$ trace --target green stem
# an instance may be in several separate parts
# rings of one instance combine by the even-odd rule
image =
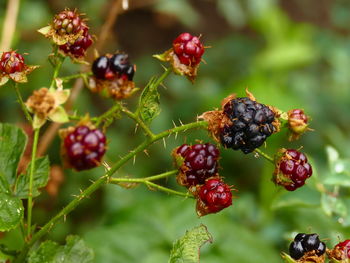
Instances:
[[[56,52],[56,55],[58,59],[56,66],[55,64],[52,80],[50,85],[50,89],[53,89],[55,87],[56,79],[57,78],[61,68],[64,61],[65,57],[64,57],[60,55]]]
[[[199,128],[206,128],[208,124],[206,121],[198,121],[170,129],[166,131],[160,133],[154,136],[154,138],[150,139],[149,138],[127,154],[114,164],[108,172],[102,177],[93,183],[87,188],[83,191],[46,224],[36,233],[33,236],[29,243],[25,245],[20,254],[13,262],[16,263],[24,262],[26,256],[30,248],[43,236],[54,226],[61,217],[65,216],[77,207],[83,200],[91,195],[95,191],[104,185],[108,183],[110,177],[122,166],[129,160],[133,158],[136,154],[144,150],[149,146],[155,142],[172,134],[186,131],[190,129]],[[147,185],[153,186],[152,183]]]
[[[118,103],[117,103],[107,111],[100,116],[96,118],[95,125],[98,126],[107,119],[111,117],[117,113],[121,109],[121,105]]]
[[[151,138],[153,138],[155,136],[154,134],[148,127],[138,116],[138,115],[128,110],[127,108],[123,107],[122,106],[121,111],[124,113],[130,118],[136,122],[143,130],[146,134],[148,136]]]
[[[38,142],[39,135],[40,129],[35,129],[34,132],[34,137],[32,149],[32,154],[30,166],[29,183],[28,203],[27,211],[28,209],[27,216],[27,235],[29,239],[30,237],[31,233],[31,229],[32,209],[32,200],[33,186],[33,182],[35,167],[36,154]]]
[[[157,189],[161,191],[180,196],[189,197],[193,197],[189,193],[185,193],[176,191],[151,182],[152,181],[162,179],[178,173],[178,170],[173,170],[164,173],[148,177],[142,178],[115,178],[111,177],[109,181],[109,183],[115,184],[126,183],[142,183],[148,186],[149,187]]]
[[[63,77],[60,77],[60,79],[64,82],[69,82],[71,80],[79,78],[87,78],[87,77],[92,75],[92,73],[91,72],[87,72],[85,73],[80,73],[67,76]]]
[[[165,71],[158,79],[155,83],[155,84],[153,85],[158,86],[164,81],[164,79],[168,77],[172,71],[172,69],[171,68],[167,68]]]
[[[17,82],[16,81],[13,85],[15,90],[18,101],[21,107],[23,112],[24,112],[26,118],[31,124],[32,122],[33,121],[31,116],[26,106],[27,105],[25,105],[20,92],[18,86]]]
[[[257,148],[258,149],[253,150],[260,155],[273,164],[275,164],[274,159],[270,156],[261,150]]]

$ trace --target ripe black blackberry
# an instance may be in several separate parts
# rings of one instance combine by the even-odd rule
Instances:
[[[272,133],[276,132],[276,128],[273,124],[275,117],[274,112],[267,106],[254,101],[247,97],[236,98],[229,101],[224,105],[223,112],[224,114],[230,121],[224,125],[220,132],[220,140],[224,147],[239,150],[246,154],[261,146]]]
[[[315,254],[318,256],[322,256],[325,252],[326,250],[326,246],[324,242],[321,242],[318,235],[314,233],[315,234],[308,234],[300,233],[295,236],[294,240],[290,245],[289,249],[289,253],[292,258],[297,260],[304,256],[308,251],[310,255]]]

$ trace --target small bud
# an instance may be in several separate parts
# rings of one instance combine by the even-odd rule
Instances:
[[[309,117],[305,114],[303,110],[299,109],[295,109],[288,111],[288,127],[291,133],[289,140],[297,140],[304,133],[309,130],[311,130],[312,129],[308,128],[308,123]]]

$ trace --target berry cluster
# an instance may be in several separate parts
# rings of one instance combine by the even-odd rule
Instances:
[[[63,144],[64,149],[63,149],[69,165],[79,171],[93,168],[99,165],[104,154],[106,150],[106,138],[102,131],[98,129],[91,129],[87,126],[82,125],[74,128],[68,128],[68,131],[63,136],[64,139]]]
[[[55,15],[53,22],[53,27],[57,34],[63,36],[63,35],[76,34],[82,33],[87,27],[86,23],[85,22],[80,16],[77,12],[76,10],[72,11],[68,9],[65,10]]]
[[[335,259],[335,262],[349,262],[350,256],[350,240],[344,240],[346,241],[339,242],[332,250],[328,250],[327,253],[329,258],[331,259]],[[332,261],[333,263],[333,260]]]
[[[232,204],[232,198],[231,187],[224,183],[218,173],[218,161],[220,153],[216,146],[209,143],[197,144],[191,146],[186,144],[184,144],[174,150],[173,154],[176,163],[179,168],[179,173],[177,177],[177,180],[180,185],[187,187],[192,194],[197,197],[197,204],[196,208],[198,216],[203,216],[207,214],[218,212]]]
[[[240,150],[246,154],[261,146],[272,133],[276,132],[276,128],[273,124],[275,117],[274,112],[268,107],[246,97],[241,98],[236,98],[229,101],[223,106],[223,113],[229,120],[222,128],[220,132],[220,139],[223,146],[227,148],[231,148],[235,150]]]
[[[326,249],[326,247],[325,243],[320,241],[319,236],[316,234],[310,234],[300,233],[295,236],[294,241],[290,244],[289,249],[289,253],[292,258],[297,260],[301,258],[305,255],[310,256],[314,255],[321,256],[325,253]]]
[[[92,67],[92,71],[94,75],[97,79],[105,80],[122,79],[132,81],[135,71],[135,65],[129,63],[129,55],[121,53],[117,53],[112,56],[108,55],[101,56],[94,61]]]
[[[189,65],[194,66],[198,65],[201,61],[202,56],[204,52],[204,48],[199,38],[188,33],[181,33],[173,42],[173,49],[179,60],[182,64],[189,66]]]
[[[203,184],[207,178],[217,176],[218,166],[219,151],[214,144],[207,143],[205,144],[196,144],[191,146],[184,144],[178,148],[177,147],[176,153],[180,155],[183,159],[183,163],[180,168],[181,172],[178,178],[178,182],[182,185],[187,187],[194,186],[199,184]]]
[[[312,175],[312,168],[308,161],[306,155],[296,150],[292,149],[281,149],[281,155],[279,159],[277,159],[275,172],[274,173],[274,181],[278,184],[284,186],[287,191],[293,191],[300,187],[304,185],[306,180]]]
[[[87,27],[83,29],[83,34],[77,38],[73,44],[69,42],[63,45],[60,45],[59,48],[64,54],[70,55],[75,58],[79,58],[84,57],[87,49],[92,45],[93,41],[92,37],[89,33]]]
[[[24,59],[22,55],[17,53],[14,51],[9,51],[3,53],[0,60],[0,73],[9,74],[11,74],[17,72],[22,72],[25,68],[25,64]]]

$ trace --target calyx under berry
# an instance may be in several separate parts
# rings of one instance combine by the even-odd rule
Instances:
[[[180,75],[185,75],[193,83],[197,75],[198,68],[205,50],[203,45],[200,40],[200,37],[194,36],[189,33],[181,33],[173,42],[173,47],[162,54],[154,55],[154,57],[162,61],[166,61],[170,63],[174,72]]]
[[[93,78],[90,79],[90,88],[92,91],[99,92],[103,90],[107,90],[108,94],[112,97],[117,100],[127,98],[134,94],[137,90],[133,81],[134,74],[136,70],[136,66],[130,63],[128,54],[122,53],[118,53],[114,54],[106,54],[102,56],[97,57],[94,61],[92,65]]]
[[[312,175],[312,166],[308,162],[307,158],[305,154],[294,149],[280,149],[277,155],[275,163],[275,170],[273,176],[273,181],[277,184],[282,186],[289,191],[293,191],[300,187],[304,185],[306,180]]]

